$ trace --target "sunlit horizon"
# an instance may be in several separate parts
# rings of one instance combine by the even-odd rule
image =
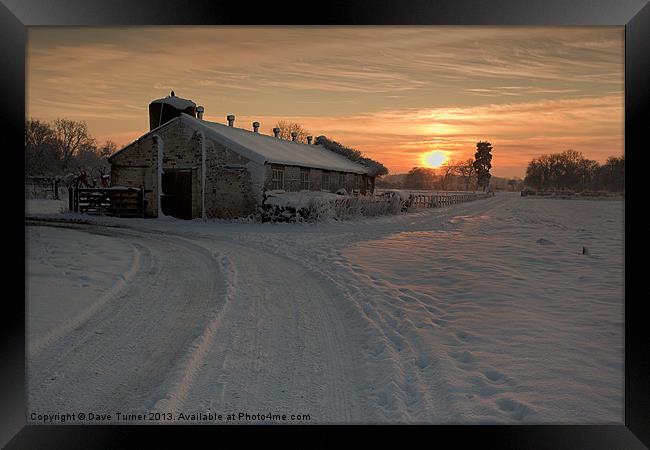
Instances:
[[[423,166],[430,168],[438,168],[449,161],[448,157],[444,151],[436,150],[431,152],[422,154]]]
[[[109,138],[121,147],[148,131],[148,103],[172,91],[205,107],[205,119],[224,123],[228,114],[236,115],[235,126],[250,129],[253,121],[261,122],[261,132],[268,134],[280,119],[299,123],[316,136],[323,134],[347,146],[354,147],[387,166],[392,174],[404,173],[416,166],[438,167],[445,162],[473,158],[477,141],[490,141],[493,146],[493,175],[523,177],[528,161],[542,154],[574,149],[599,162],[623,154],[624,28],[620,27],[171,27],[58,28],[42,27],[28,29],[27,88],[27,116],[48,121],[61,117],[88,122],[89,132],[101,143]]]

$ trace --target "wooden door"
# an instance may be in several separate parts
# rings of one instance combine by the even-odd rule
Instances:
[[[161,207],[164,214],[178,218],[185,219],[192,219],[192,174],[190,170],[166,170],[162,175],[162,190]]]

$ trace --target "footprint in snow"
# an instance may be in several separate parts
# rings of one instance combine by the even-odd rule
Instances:
[[[511,419],[517,420],[521,420],[535,412],[528,406],[523,403],[513,399],[509,398],[501,398],[496,401],[497,408],[503,412],[509,415]]]
[[[482,372],[483,374],[490,382],[498,384],[505,382],[505,375],[495,370],[486,370]]]
[[[468,351],[459,352],[455,351],[449,353],[451,357],[462,363],[466,364],[470,364],[474,362],[474,357],[472,353]]]
[[[463,341],[466,341],[472,338],[473,336],[468,333],[464,331],[457,331],[456,334],[457,338]]]

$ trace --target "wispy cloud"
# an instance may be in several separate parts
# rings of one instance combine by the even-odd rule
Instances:
[[[31,28],[28,36],[27,113],[47,120],[62,116],[88,121],[92,134],[124,143],[147,129],[147,104],[172,90],[205,106],[207,116],[219,119],[232,112],[243,120],[262,120],[270,128],[276,119],[294,119],[315,131],[356,146],[386,163],[394,171],[405,171],[419,161],[418,152],[441,148],[456,156],[469,155],[477,138],[495,140],[495,172],[522,173],[529,156],[537,152],[578,148],[595,158],[622,152],[623,58],[623,27],[564,28],[560,27],[122,27],[114,28]]]
[[[389,110],[368,114],[343,116],[243,116],[238,118],[239,127],[248,127],[253,120],[262,120],[262,129],[270,134],[270,128],[279,120],[292,120],[302,123],[315,135],[322,134],[356,147],[388,164],[396,171],[405,171],[420,163],[419,154],[433,150],[444,150],[452,159],[463,159],[471,157],[479,140],[489,140],[494,146],[494,161],[495,173],[508,174],[514,167],[518,167],[517,173],[521,174],[530,159],[542,153],[557,152],[571,148],[583,152],[591,158],[603,161],[610,155],[622,153],[623,144],[623,102],[620,96],[611,96],[484,105],[477,107]],[[225,120],[217,116],[210,119],[218,121]]]

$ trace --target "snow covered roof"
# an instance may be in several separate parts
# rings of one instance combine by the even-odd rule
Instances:
[[[148,132],[109,157],[109,161],[142,139],[180,120],[189,126],[202,132],[207,136],[235,151],[250,160],[262,164],[268,163],[272,164],[289,165],[335,171],[363,174],[368,174],[370,169],[352,161],[319,145],[309,145],[281,139],[255,132],[225,125],[220,123],[204,121],[184,113],[177,117]]]
[[[180,110],[184,110],[190,107],[196,107],[196,105],[193,101],[181,98],[174,96],[167,96],[167,97],[155,100],[150,103],[163,103],[168,104]]]
[[[182,114],[180,119],[203,132],[216,141],[236,151],[251,160],[261,164],[265,163],[300,166],[304,167],[363,174],[369,173],[369,169],[329,150],[320,145],[309,145],[277,138],[247,130],[197,119],[187,114]]]

